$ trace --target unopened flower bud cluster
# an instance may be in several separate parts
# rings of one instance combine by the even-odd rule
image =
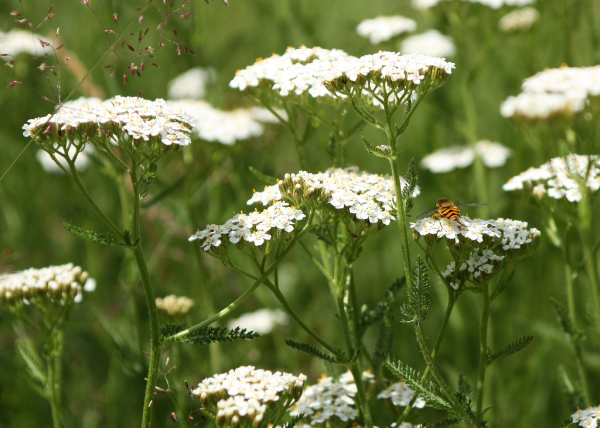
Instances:
[[[372,44],[376,44],[387,41],[401,34],[415,31],[417,28],[417,23],[412,19],[401,16],[379,16],[375,18],[364,20],[358,25],[356,31],[361,36],[369,39]]]
[[[182,296],[179,297],[173,294],[162,298],[156,298],[156,305],[158,310],[166,313],[171,316],[182,316],[188,313],[191,308],[194,304],[194,301],[188,297]]]
[[[572,423],[578,423],[579,426],[589,428],[597,428],[600,421],[600,405],[595,407],[590,407],[582,410],[580,409],[571,416],[572,420]]]
[[[31,304],[37,306],[42,306],[50,304],[65,306],[82,301],[82,290],[93,291],[95,287],[95,281],[88,277],[88,273],[83,271],[81,267],[68,264],[38,269],[33,268],[18,272],[0,275],[0,305],[10,308],[19,308],[26,304]]]
[[[390,386],[378,394],[376,398],[383,399],[390,399],[394,406],[400,406],[404,407],[409,405],[415,394],[415,391],[408,387],[403,381],[398,381],[400,382],[391,383]],[[415,400],[414,407],[419,408],[423,408],[427,403],[421,398],[419,397]]]
[[[600,95],[600,65],[590,67],[563,67],[544,70],[529,78],[525,79],[522,85],[522,91],[519,95],[510,97],[503,102],[500,109],[502,115],[508,118],[530,120],[545,120],[557,117],[564,117],[568,118],[584,109],[588,103]]]
[[[302,373],[297,377],[287,373],[278,372],[256,369],[252,366],[243,366],[225,373],[204,379],[192,393],[199,397],[203,407],[217,415],[217,427],[262,427],[272,422],[271,418],[280,415],[300,399],[306,378]]]
[[[56,145],[63,146],[76,138],[83,142],[94,141],[96,137],[115,139],[122,144],[132,143],[134,148],[142,150],[150,155],[154,151],[164,153],[179,146],[184,146],[190,143],[190,136],[193,126],[190,118],[182,110],[170,108],[163,99],[152,101],[134,97],[124,97],[118,96],[113,99],[102,102],[90,101],[82,105],[69,105],[61,107],[55,114],[29,120],[23,127],[25,137],[33,137],[37,132],[36,141],[43,148],[49,151],[56,150]]]
[[[354,221],[358,220],[370,224],[389,225],[390,221],[395,219],[395,209],[396,199],[393,179],[388,176],[359,172],[356,166],[344,169],[338,169],[332,168],[323,173],[312,174],[302,170],[296,174],[288,174],[277,185],[267,186],[263,192],[256,192],[248,202],[250,204],[259,202],[265,205],[274,201],[285,200],[297,206],[302,207],[306,205],[323,211],[324,216],[330,211]],[[417,187],[413,196],[417,196],[420,191]],[[401,178],[401,184],[406,185],[405,181]]]
[[[210,224],[202,231],[198,230],[194,235],[190,236],[189,241],[198,240],[205,252],[214,249],[224,243],[241,244],[247,242],[259,247],[272,238],[274,233],[291,233],[295,228],[296,222],[303,219],[305,215],[302,211],[284,202],[277,202],[262,211],[257,210],[248,214],[237,214],[222,225]]]
[[[317,384],[307,387],[301,398],[296,404],[290,414],[292,416],[303,414],[309,426],[324,426],[335,421],[349,422],[348,421],[357,419],[357,414],[354,397],[357,392],[357,387],[350,372],[346,372],[336,380],[334,378],[324,376],[318,380]],[[370,372],[363,372],[363,379],[370,383],[374,377]]]
[[[554,158],[538,168],[531,168],[512,178],[502,187],[506,191],[510,191],[526,189],[541,199],[547,196],[551,198],[573,202],[579,202],[582,198],[580,186],[581,181],[594,194],[600,187],[600,158],[594,155],[590,156],[571,154],[564,157]]]

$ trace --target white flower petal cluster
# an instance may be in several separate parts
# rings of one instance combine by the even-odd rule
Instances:
[[[600,405],[595,407],[590,407],[582,410],[580,409],[571,416],[572,420],[572,423],[578,423],[580,427],[591,428],[597,428],[600,420]]]
[[[166,313],[171,316],[182,316],[188,313],[191,308],[194,304],[193,300],[187,297],[183,296],[177,296],[173,294],[167,296],[163,298],[156,298],[156,303],[157,309]]]
[[[228,328],[232,329],[239,327],[258,333],[262,335],[269,334],[275,327],[288,324],[288,317],[286,313],[279,309],[265,309],[267,308],[244,314],[238,318],[228,322]]]
[[[349,62],[353,62],[358,59],[349,55],[343,51],[335,49],[329,50],[318,47],[308,48],[303,46],[299,48],[288,48],[284,55],[274,55],[265,59],[260,59],[254,64],[243,70],[238,70],[235,77],[230,83],[230,87],[237,88],[242,91],[258,87],[261,85],[278,92],[281,96],[286,97],[293,95],[301,96],[308,95],[315,98],[331,96],[329,92],[323,85],[323,79],[328,76],[334,70]]]
[[[535,2],[535,0],[458,0],[464,2],[479,3],[485,6],[489,7],[493,9],[498,9],[504,6],[511,6],[522,7],[531,4]],[[449,1],[447,0],[412,0],[412,4],[414,8],[419,9],[428,9],[435,6],[442,1]]]
[[[456,50],[452,37],[443,35],[439,31],[432,29],[420,34],[408,37],[402,42],[401,51],[406,54],[422,54],[445,58],[455,56]]]
[[[216,71],[212,68],[195,67],[179,75],[169,82],[168,87],[168,95],[169,99],[203,99],[206,94],[206,89],[207,85],[215,82],[216,78]]]
[[[410,402],[413,398],[415,394],[415,391],[408,387],[403,381],[398,381],[400,382],[391,383],[389,387],[384,390],[377,395],[377,398],[382,399],[391,399],[393,406],[408,406]],[[414,407],[422,408],[427,404],[424,400],[418,397],[414,403]]]
[[[354,397],[358,391],[351,374],[347,374],[340,377],[337,381],[333,378],[324,376],[318,380],[317,384],[307,387],[302,396],[290,413],[291,416],[296,416],[303,413],[311,426],[318,424],[322,424],[334,418],[343,422],[357,419],[357,411],[354,406],[355,402]]]
[[[509,32],[528,31],[538,20],[540,15],[537,9],[529,7],[515,10],[505,15],[499,20],[498,25],[499,29],[504,32]]]
[[[18,272],[0,275],[0,305],[19,306],[23,304],[39,304],[51,302],[58,305],[66,306],[72,303],[79,303],[82,299],[82,291],[93,291],[95,287],[95,282],[81,267],[68,264],[38,269],[32,268]]]
[[[512,178],[502,188],[507,191],[521,190],[525,188],[532,189],[533,193],[540,198],[545,195],[557,199],[565,199],[570,202],[579,202],[582,198],[579,184],[581,180],[594,193],[600,188],[600,157],[571,154],[564,157],[554,158],[538,168],[531,168]]]
[[[356,31],[361,36],[369,39],[372,44],[376,44],[387,41],[403,33],[412,32],[417,29],[417,23],[412,19],[401,16],[379,16],[375,18],[363,20],[357,27]]]
[[[410,224],[413,229],[421,236],[433,235],[440,239],[444,237],[458,242],[460,237],[481,243],[485,236],[501,238],[501,231],[499,231],[497,222],[493,220],[472,219],[466,216],[461,216],[459,221],[453,221],[446,218],[439,219],[431,217],[427,217]]]
[[[516,96],[509,97],[501,105],[500,112],[504,117],[513,118],[521,118],[531,120],[544,120],[559,116],[564,116],[568,117],[584,109],[590,98],[600,96],[600,65],[590,67],[563,67],[545,70],[524,80],[521,93]]]
[[[135,97],[124,97],[118,96],[113,99],[102,102],[86,101],[84,105],[73,103],[61,108],[54,114],[29,120],[23,127],[25,137],[32,137],[39,129],[43,130],[37,138],[41,140],[45,138],[55,139],[59,136],[67,135],[80,131],[92,138],[97,133],[110,131],[114,133],[120,130],[137,141],[153,142],[157,141],[167,146],[174,145],[184,146],[190,143],[190,134],[193,127],[191,120],[184,112],[169,107],[165,101],[161,99],[151,101]]]
[[[203,407],[217,414],[217,427],[228,426],[259,427],[269,422],[269,415],[279,414],[298,401],[302,393],[306,376],[301,374],[297,377],[291,374],[258,369],[252,366],[242,366],[227,373],[219,374],[203,380],[192,393],[200,398]]]
[[[6,61],[13,61],[13,57],[23,53],[39,56],[52,53],[52,48],[48,46],[44,46],[40,43],[40,39],[47,41],[45,37],[42,37],[31,32],[20,30],[13,30],[6,33],[0,32],[0,54],[9,55],[0,57]]]
[[[451,171],[457,168],[464,168],[472,164],[475,158],[475,154],[479,155],[485,165],[492,168],[504,166],[506,162],[507,158],[511,156],[512,150],[499,143],[483,140],[476,143],[474,151],[471,147],[465,146],[454,146],[439,150],[424,157],[421,161],[421,166],[429,170],[434,173],[443,173]]]
[[[481,276],[490,275],[500,269],[501,261],[506,257],[498,255],[491,250],[486,249],[479,251],[477,248],[466,261],[462,263],[459,268],[460,274],[460,278],[467,279],[473,282],[479,281]],[[450,280],[454,278],[454,273],[456,269],[456,262],[452,261],[442,274],[446,279]],[[525,233],[521,230],[518,235],[519,240],[531,242],[528,231],[525,231],[527,236],[519,236]],[[459,285],[455,282],[451,282],[452,287],[457,289]],[[509,238],[507,236],[507,243]]]
[[[264,131],[264,126],[255,119],[257,112],[245,109],[238,109],[230,111],[224,111],[216,108],[204,101],[198,100],[179,100],[166,102],[172,108],[183,111],[191,118],[191,122],[195,128],[193,136],[209,142],[217,142],[227,145],[233,145],[237,141],[244,140],[262,135]]]
[[[285,179],[281,181],[277,185],[267,186],[263,192],[256,192],[247,204],[251,204],[259,202],[265,205],[273,201],[288,199],[298,206],[316,198],[330,208],[348,212],[360,220],[387,225],[394,219],[395,203],[396,199],[393,179],[388,176],[359,172],[357,166],[344,169],[338,169],[332,168],[323,173],[314,174],[302,171],[296,174],[286,174]],[[421,191],[417,188],[412,196],[417,196]],[[401,178],[401,184],[406,185],[405,181]]]
[[[237,214],[222,225],[210,224],[202,231],[198,230],[195,234],[189,237],[188,241],[198,240],[205,251],[209,251],[213,247],[217,247],[221,245],[223,239],[230,243],[236,244],[245,241],[259,247],[272,238],[271,230],[278,231],[292,232],[295,228],[296,222],[305,218],[305,214],[300,210],[284,202],[277,202],[260,212],[256,211],[246,214]]]

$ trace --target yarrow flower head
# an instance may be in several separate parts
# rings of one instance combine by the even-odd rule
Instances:
[[[476,285],[488,281],[510,263],[528,256],[539,246],[540,231],[535,228],[528,229],[528,223],[520,221],[500,218],[493,220],[472,219],[466,216],[461,216],[456,221],[445,218],[428,217],[410,224],[414,231],[413,236],[417,240],[424,236],[429,250],[434,251],[441,239],[446,238],[448,246],[455,248],[452,253],[455,260],[448,265],[443,275],[451,286],[457,289],[467,281]]]
[[[25,137],[33,137],[40,147],[51,154],[56,154],[59,146],[63,148],[63,154],[68,153],[72,146],[77,147],[77,153],[81,152],[86,143],[90,142],[102,150],[108,150],[107,143],[114,143],[141,151],[146,158],[153,161],[174,150],[190,143],[190,136],[193,126],[189,117],[182,111],[168,107],[165,101],[161,99],[151,101],[140,98],[118,96],[113,99],[102,102],[86,101],[85,105],[69,104],[58,109],[57,113],[29,120],[23,127]]]
[[[210,68],[195,67],[179,75],[169,82],[168,87],[168,95],[169,99],[203,99],[206,94],[206,86],[216,81],[216,71]]]
[[[483,140],[476,143],[475,149],[467,146],[454,146],[439,150],[424,157],[421,161],[421,166],[429,170],[434,173],[442,173],[449,172],[457,168],[465,168],[473,163],[476,154],[480,157],[485,165],[492,168],[504,166],[508,157],[511,155],[512,151],[499,143]]]
[[[459,2],[463,2],[478,3],[485,6],[489,7],[492,9],[498,9],[504,6],[515,6],[520,7],[525,6],[531,4],[535,2],[535,0],[458,0]],[[412,0],[412,5],[417,9],[428,9],[433,7],[437,5],[442,2],[449,1],[453,0]]]
[[[408,387],[403,381],[398,381],[400,382],[390,383],[390,386],[378,394],[376,398],[383,399],[390,399],[394,406],[408,406],[415,394],[415,391]],[[414,407],[422,408],[427,404],[422,398],[418,397],[414,403]]]
[[[432,29],[427,31],[424,33],[411,36],[407,38],[402,42],[401,51],[406,54],[422,54],[445,58],[454,56],[457,51],[452,38],[442,34],[436,30]]]
[[[306,378],[303,374],[296,376],[286,373],[257,369],[252,366],[243,366],[225,373],[218,374],[204,380],[191,392],[199,398],[204,408],[216,415],[217,427],[261,428],[277,422],[274,418],[279,418],[283,413],[300,399]]]
[[[401,16],[379,16],[375,18],[364,20],[358,25],[356,31],[361,36],[369,39],[372,44],[376,44],[387,41],[401,34],[415,31],[417,28],[417,23],[412,19]]]
[[[366,91],[374,99],[373,104],[377,108],[382,101],[374,102],[387,93],[388,102],[406,102],[416,94],[423,94],[440,86],[455,67],[454,63],[446,62],[444,59],[420,54],[401,55],[397,53],[380,51],[379,53],[361,57],[358,61],[347,63],[343,66],[331,71],[330,76],[325,79],[324,83],[331,93],[343,99],[349,97],[363,96]]]
[[[509,33],[512,32],[528,31],[539,19],[539,13],[536,8],[527,7],[515,10],[503,16],[499,21],[498,26],[501,31]]]
[[[600,420],[600,405],[595,407],[589,407],[583,410],[579,410],[572,415],[571,414],[572,423],[578,423],[580,427],[591,428],[597,428]]]
[[[51,53],[52,51],[51,47],[45,44],[40,43],[40,40],[46,40],[46,38],[27,31],[19,30],[13,30],[6,33],[0,32],[0,54],[7,55],[0,57],[7,61],[12,60],[14,56],[21,54],[28,54],[38,56],[42,56]]]
[[[600,65],[590,67],[563,67],[544,70],[529,78],[525,79],[522,85],[522,92],[516,96],[509,97],[502,103],[500,111],[503,116],[517,120],[535,121],[542,120],[548,120],[556,118],[569,118],[583,110],[591,102],[597,103],[600,95]]]
[[[354,398],[357,392],[357,387],[350,372],[346,372],[337,379],[324,376],[319,379],[317,384],[307,387],[302,397],[296,404],[290,414],[292,416],[305,415],[305,419],[311,427],[321,426],[325,426],[336,421],[346,422],[357,419],[357,412]],[[369,372],[363,372],[363,381],[369,382],[373,380],[374,376]]]
[[[277,326],[286,325],[288,322],[288,318],[286,313],[279,309],[265,309],[267,308],[244,314],[238,318],[228,322],[228,327],[232,329],[239,327],[258,333],[262,335],[268,334]]]
[[[93,291],[95,287],[95,282],[81,267],[68,264],[38,269],[33,268],[18,272],[0,274],[0,305],[17,314],[27,306],[42,308],[42,312],[47,312],[50,307],[58,308],[62,312],[73,304],[82,301],[82,291]]]
[[[595,193],[600,187],[600,157],[594,155],[590,156],[571,154],[564,157],[554,158],[538,168],[531,168],[512,178],[503,186],[504,191],[527,190],[540,199],[550,198],[572,202],[578,202],[582,199],[581,186],[588,188],[590,192]]]
[[[194,301],[184,296],[179,297],[173,294],[162,298],[156,298],[156,305],[158,310],[163,312],[169,315],[169,316],[178,317],[186,315],[194,304]]]

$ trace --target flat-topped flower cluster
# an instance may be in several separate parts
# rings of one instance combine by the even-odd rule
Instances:
[[[456,51],[456,47],[453,40],[450,36],[446,36],[434,29],[432,29],[423,33],[414,35],[406,38],[402,43],[401,47],[401,51],[406,54],[417,53],[429,55],[436,57],[451,57],[455,55]]]
[[[551,198],[573,202],[579,202],[582,198],[580,183],[584,183],[592,192],[596,192],[600,187],[600,157],[593,155],[588,156],[571,154],[567,156],[554,158],[537,168],[531,168],[512,178],[502,187],[506,191],[510,191],[527,189],[540,198],[547,196]]]
[[[400,406],[404,407],[409,405],[415,394],[415,391],[408,387],[403,381],[390,383],[390,386],[378,394],[376,398],[383,399],[390,399],[394,406]],[[425,407],[426,403],[422,398],[418,397],[413,406],[417,408],[421,408]]]
[[[580,409],[571,416],[572,420],[572,423],[578,423],[580,427],[591,428],[597,428],[600,420],[600,405],[595,407],[589,407],[586,409]]]
[[[563,67],[544,70],[529,78],[525,79],[522,85],[522,91],[519,95],[510,97],[502,103],[500,111],[504,117],[529,120],[545,120],[557,117],[569,117],[583,110],[590,100],[600,96],[600,65],[590,67]]]
[[[489,7],[493,9],[498,9],[504,6],[515,6],[520,7],[525,6],[531,4],[535,2],[535,0],[454,0],[456,1],[463,2],[478,3],[485,6]],[[413,0],[412,3],[413,7],[420,9],[427,9],[435,6],[442,2],[449,1],[453,0]]]
[[[531,7],[524,7],[524,8],[513,11],[505,15],[499,20],[498,25],[499,29],[504,32],[509,32],[528,31],[538,20],[540,15],[538,10]]]
[[[279,416],[300,399],[306,378],[303,374],[296,376],[286,373],[257,369],[252,366],[243,366],[225,373],[218,374],[204,380],[191,393],[199,397],[203,407],[215,414],[217,419],[217,426],[250,427],[258,428],[267,425],[272,417]]]
[[[272,230],[275,232],[280,231],[287,234],[293,231],[298,220],[302,220],[306,216],[303,212],[285,202],[277,202],[260,212],[257,210],[249,214],[239,213],[222,225],[210,224],[203,230],[199,230],[187,240],[191,241],[198,240],[205,252],[218,247],[223,243],[241,244],[247,242],[259,247],[272,238]]]
[[[369,39],[372,44],[376,44],[387,41],[398,35],[409,32],[414,32],[417,28],[417,23],[412,19],[401,16],[379,16],[375,18],[363,20],[357,27],[356,31],[361,36]]]
[[[357,411],[355,407],[355,401],[353,397],[357,394],[357,387],[350,372],[346,372],[337,379],[324,376],[319,379],[317,384],[307,387],[299,401],[298,401],[289,415],[294,416],[304,414],[309,424],[304,426],[325,426],[326,423],[337,421],[346,422],[357,419]],[[369,372],[363,372],[363,379],[370,382],[374,376]]]
[[[36,141],[45,149],[52,150],[56,148],[55,143],[61,146],[76,138],[83,142],[91,140],[98,136],[111,138],[124,143],[128,140],[132,141],[135,148],[160,144],[166,146],[185,146],[191,142],[190,137],[193,126],[191,119],[182,110],[169,107],[163,99],[152,101],[135,97],[124,97],[118,96],[113,99],[100,102],[94,99],[63,105],[52,115],[31,119],[23,127],[25,137],[35,136]]]
[[[308,206],[328,211],[336,211],[336,215],[348,214],[349,217],[374,224],[389,225],[390,221],[395,219],[396,205],[396,197],[393,179],[387,175],[379,175],[359,171],[357,167],[351,167],[344,169],[338,169],[332,168],[323,173],[312,174],[302,170],[296,174],[287,174],[277,185],[267,186],[263,192],[256,192],[247,204],[260,203],[265,205],[274,201],[285,200],[299,207]],[[412,196],[417,196],[421,191],[417,188]],[[401,177],[401,184],[405,186],[405,182]]]
[[[507,159],[513,151],[499,143],[483,140],[476,143],[474,149],[469,146],[454,146],[438,150],[424,157],[420,163],[422,167],[428,169],[434,173],[443,173],[451,171],[457,168],[464,168],[472,164],[475,159],[476,154],[481,157],[485,166],[492,168],[499,167],[505,165]]]
[[[50,303],[64,307],[82,300],[82,290],[91,291],[95,290],[95,282],[81,267],[70,264],[51,266],[40,269],[31,268],[23,271],[0,275],[0,305],[16,308],[20,307],[24,304],[43,305]]]

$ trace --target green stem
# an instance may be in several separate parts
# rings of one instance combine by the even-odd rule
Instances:
[[[451,314],[456,300],[455,293],[451,287],[447,286],[448,294],[448,301],[444,318],[436,339],[436,341],[431,356],[434,363],[440,347]],[[403,421],[408,417],[418,397],[415,395],[411,400],[409,404],[405,409],[396,423],[396,426],[400,426]],[[422,376],[422,381],[427,380],[431,372],[430,366],[428,365]]]
[[[63,335],[61,330],[50,332],[46,344],[48,354],[47,365],[47,387],[51,408],[53,423],[53,428],[61,428],[61,385],[62,381],[61,376],[61,363]]]
[[[487,343],[488,327],[490,303],[489,292],[489,281],[482,285],[483,309],[480,324],[480,351],[479,372],[477,388],[476,411],[476,423],[479,427],[481,422],[483,409],[483,399],[485,380],[485,374],[487,367]]]
[[[579,221],[579,228],[581,236],[584,257],[586,266],[586,270],[590,286],[590,290],[592,295],[592,301],[594,308],[594,320],[597,324],[597,327],[600,328],[600,295],[596,257],[594,253],[592,240],[593,238],[591,225],[593,218],[590,189],[584,183],[580,183],[580,190],[583,195],[578,207]]]
[[[400,238],[402,247],[405,275],[406,276],[408,289],[412,290],[413,285],[410,255],[408,240],[408,235],[406,225],[406,215],[402,195],[402,189],[400,179],[399,169],[397,159],[389,158],[395,187],[397,212],[398,221],[400,232]]]
[[[362,378],[362,374],[356,362],[354,362],[349,367],[354,379],[357,389],[358,400],[363,414],[364,422],[366,428],[373,428],[372,416],[371,414],[367,396]]]

